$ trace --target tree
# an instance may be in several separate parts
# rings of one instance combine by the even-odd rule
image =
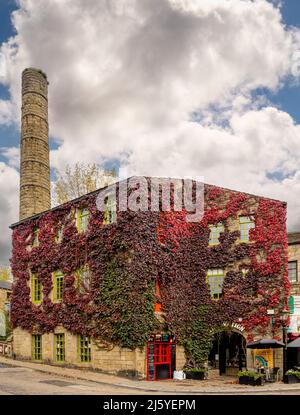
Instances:
[[[12,279],[12,277],[10,267],[1,266],[0,264],[0,280],[5,281],[11,281]]]
[[[114,183],[116,180],[116,173],[114,169],[110,170],[101,170],[97,164],[90,164],[76,163],[73,168],[68,165],[63,173],[56,171],[57,180],[54,184],[53,193],[53,205],[59,205],[110,184]]]

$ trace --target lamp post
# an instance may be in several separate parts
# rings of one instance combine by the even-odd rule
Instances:
[[[285,375],[287,368],[287,321],[289,314],[289,310],[285,308],[280,312],[279,317],[280,315],[280,321],[282,329],[282,340],[284,344],[283,353],[283,380],[285,377]],[[267,314],[271,317],[272,333],[273,338],[274,336],[275,327],[276,319],[275,314],[275,310],[271,309],[267,310]]]
[[[289,313],[289,310],[287,309],[283,309],[280,314],[280,318],[282,329],[282,334],[284,346],[283,353],[283,379],[285,379],[285,375],[287,368],[287,321]]]

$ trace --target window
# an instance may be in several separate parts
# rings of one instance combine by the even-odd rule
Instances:
[[[290,261],[292,262],[288,262],[288,277],[290,282],[292,283],[296,283],[298,279],[297,276],[297,261]]]
[[[108,196],[105,200],[104,221],[103,219],[103,223],[106,225],[108,225],[114,223],[116,220],[116,200]]]
[[[244,278],[247,277],[247,276],[249,272],[249,268],[243,268],[241,269],[242,275]]]
[[[243,242],[249,242],[249,231],[255,227],[254,218],[249,216],[240,216],[239,220],[240,226],[240,241]]]
[[[77,228],[79,232],[83,232],[87,231],[88,227],[89,217],[89,211],[87,208],[83,208],[81,209],[77,209]]]
[[[65,360],[65,337],[64,333],[54,334],[55,348],[55,360],[58,362],[64,362]]]
[[[223,284],[224,280],[224,271],[221,269],[212,269],[207,271],[207,283],[209,287],[211,295],[211,298],[217,300],[221,297]]]
[[[32,337],[32,360],[34,360],[38,361],[42,360],[42,336],[39,334],[33,334]]]
[[[58,301],[62,301],[63,296],[64,280],[64,276],[60,271],[56,271],[55,273],[54,271],[54,297],[53,295],[54,301],[60,302]]]
[[[222,232],[224,232],[224,225],[221,223],[216,224],[218,225],[209,225],[210,232],[209,241],[209,245],[216,245],[220,243],[219,241],[219,237]]]
[[[158,277],[156,277],[156,280],[154,282],[154,294],[157,298],[156,302],[155,303],[155,312],[160,312],[162,311],[161,298],[159,282]]]
[[[32,247],[36,247],[39,246],[39,230],[38,228],[34,228],[33,233]]]
[[[63,226],[59,227],[59,228],[56,235],[55,240],[58,244],[59,243],[62,241],[63,233]]]
[[[77,273],[77,287],[79,292],[83,294],[84,293],[89,290],[90,286],[91,278],[91,274],[88,266],[86,264],[85,266],[78,270]]]
[[[79,358],[80,362],[90,362],[91,360],[91,341],[90,337],[84,336],[79,336],[78,339],[79,354]]]
[[[31,298],[33,303],[38,304],[41,302],[42,296],[42,287],[41,283],[38,278],[36,274],[31,274]]]

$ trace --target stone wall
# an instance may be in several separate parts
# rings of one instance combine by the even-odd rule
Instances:
[[[49,333],[42,336],[42,359],[44,363],[78,367],[93,370],[97,370],[113,374],[124,376],[146,378],[146,349],[142,350],[137,349],[133,350],[118,347],[114,347],[110,350],[101,347],[92,341],[91,350],[91,363],[83,363],[79,361],[78,348],[78,337],[70,333],[61,327],[57,327],[54,333]],[[32,350],[31,333],[16,327],[14,331],[13,351],[17,359],[24,360],[32,360]],[[54,334],[57,333],[65,333],[65,363],[59,363],[55,361]],[[176,370],[182,370],[185,363],[185,356],[183,346],[177,346],[176,353]]]
[[[137,376],[141,378],[146,377],[146,355],[145,351],[135,350],[133,351],[129,349],[117,347],[116,346],[109,350],[100,347],[92,341],[91,348],[91,363],[83,363],[79,361],[78,346],[78,337],[68,332],[63,327],[57,327],[54,333],[49,333],[42,336],[42,359],[44,363],[58,364],[59,365],[74,366],[89,369],[96,369],[107,373],[130,376]],[[27,360],[31,360],[32,356],[31,335],[30,333],[19,328],[14,329],[14,354],[17,359]],[[59,363],[55,361],[54,334],[57,333],[65,333],[65,363]]]
[[[5,289],[1,289],[0,287],[0,310],[5,310],[5,304],[9,302],[8,295],[11,292]]]
[[[50,189],[50,175],[49,156],[48,133],[48,84],[46,76],[42,71],[32,68],[28,68],[23,71],[22,78],[22,116],[21,139],[20,189],[20,220],[34,215],[51,208]]]
[[[297,268],[298,274],[297,278],[298,282],[297,283],[293,283],[291,287],[291,295],[300,295],[300,242],[299,244],[295,244],[291,245],[288,246],[288,260],[291,261],[297,261]]]

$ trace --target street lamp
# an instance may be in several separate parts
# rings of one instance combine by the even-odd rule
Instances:
[[[287,368],[287,323],[288,318],[289,314],[289,310],[284,308],[281,312],[280,315],[280,319],[283,332],[282,334],[284,346],[283,353],[283,379],[285,379],[285,375]]]

